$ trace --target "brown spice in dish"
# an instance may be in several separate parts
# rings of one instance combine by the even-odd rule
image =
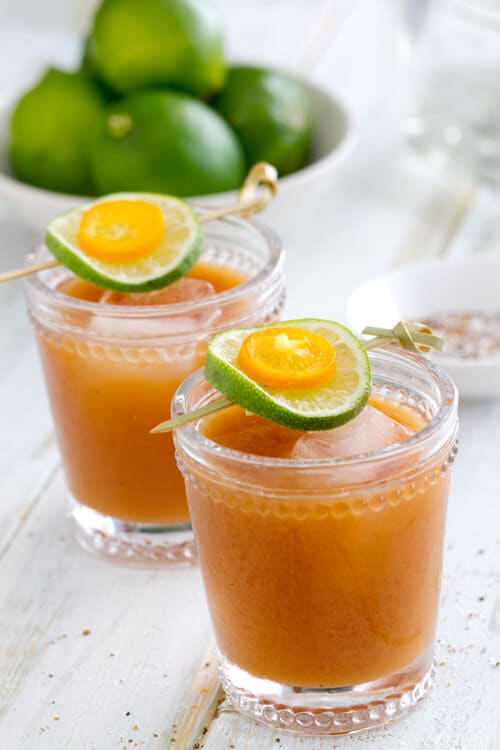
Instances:
[[[429,326],[435,334],[441,336],[446,339],[445,355],[465,359],[480,359],[491,357],[500,356],[500,312],[489,313],[478,311],[439,313],[423,321],[425,325]]]

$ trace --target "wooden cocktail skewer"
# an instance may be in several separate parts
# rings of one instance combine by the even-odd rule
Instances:
[[[55,259],[53,259],[31,266],[24,267],[11,271],[0,274],[0,283],[13,280],[55,267],[59,265],[59,261]]]
[[[391,343],[396,341],[405,349],[414,353],[426,353],[432,349],[443,351],[446,340],[433,334],[431,328],[421,323],[401,320],[391,329],[372,327],[367,327],[362,331],[362,335],[370,335],[375,337],[363,342],[365,349],[369,350],[378,346]],[[193,411],[183,414],[159,424],[151,430],[151,434],[169,432],[188,423],[195,421],[207,415],[234,405],[231,401],[224,397]]]
[[[166,432],[169,432],[183,425],[199,419],[210,414],[224,409],[234,405],[233,402],[224,397],[210,403],[191,412],[187,412],[175,418],[159,424],[150,431],[151,434]]]
[[[242,216],[247,216],[260,211],[264,209],[278,190],[278,179],[277,170],[271,165],[265,162],[259,162],[251,168],[239,192],[237,203],[233,205],[212,209],[199,216],[200,223],[205,223],[231,215],[238,214]],[[44,262],[0,274],[0,283],[13,280],[58,266],[60,262],[54,258]]]
[[[365,349],[369,350],[378,346],[396,341],[405,349],[414,353],[426,353],[433,349],[442,352],[445,346],[445,339],[433,334],[432,329],[423,323],[401,320],[391,329],[368,326],[363,329],[362,334],[365,335],[374,336],[374,338],[363,342]]]

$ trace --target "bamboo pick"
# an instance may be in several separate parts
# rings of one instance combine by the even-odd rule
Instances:
[[[432,329],[426,325],[418,322],[411,322],[402,320],[398,322],[394,328],[390,329],[369,326],[364,328],[363,335],[368,335],[376,337],[363,342],[365,349],[369,350],[380,345],[396,341],[405,349],[414,353],[426,353],[432,349],[439,351],[443,351],[445,344],[445,340],[439,336],[433,335]]]
[[[198,746],[215,715],[223,695],[218,675],[218,658],[213,637],[208,645],[202,661],[191,685],[187,691],[174,719],[168,742],[165,748],[169,750],[187,750]]]
[[[58,266],[60,262],[55,259],[53,259],[31,266],[21,268],[0,274],[0,283],[20,278]]]
[[[277,170],[271,165],[265,162],[259,162],[251,168],[239,192],[236,204],[229,206],[214,207],[198,217],[202,224],[231,215],[236,214],[247,216],[264,209],[277,193],[278,189],[278,179]],[[10,271],[0,274],[0,283],[20,278],[55,267],[60,264],[55,258],[42,263]]]
[[[397,341],[405,350],[415,353],[426,353],[432,349],[443,351],[446,340],[433,334],[431,328],[421,323],[401,320],[391,329],[375,327],[367,327],[362,331],[362,335],[371,335],[375,338],[361,342],[367,351],[379,346]],[[209,404],[161,423],[154,427],[150,432],[154,434],[172,431],[186,424],[196,421],[206,415],[225,409],[235,404],[226,398],[222,398]]]
[[[225,398],[221,398],[214,402],[212,402],[192,412],[187,412],[184,414],[180,415],[173,420],[159,424],[149,432],[152,434],[169,431],[200,418],[233,405],[233,402]],[[174,421],[176,426],[171,426],[171,425]],[[165,425],[170,425],[169,428]]]

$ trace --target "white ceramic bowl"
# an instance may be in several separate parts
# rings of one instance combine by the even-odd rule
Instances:
[[[278,233],[292,237],[294,232],[293,223],[300,220],[304,213],[304,195],[316,194],[329,182],[338,162],[352,140],[352,129],[347,112],[336,98],[317,85],[300,78],[307,90],[312,104],[315,126],[314,130],[312,159],[308,166],[280,180],[280,193],[266,210],[265,221],[273,226]],[[0,107],[0,199],[4,199],[17,218],[41,233],[50,219],[87,199],[81,196],[72,196],[33,187],[16,179],[10,171],[7,154],[8,125],[10,114],[10,107]],[[235,192],[193,197],[197,202],[210,205],[223,203],[228,204],[235,200]]]
[[[346,314],[349,325],[359,333],[368,325],[392,328],[400,319],[424,321],[435,314],[465,312],[500,313],[500,257],[486,256],[482,258],[446,259],[413,264],[385,274],[365,283],[353,291],[348,300]],[[480,359],[463,359],[447,355],[446,352],[429,355],[447,371],[455,381],[461,396],[471,398],[500,396],[500,355]]]

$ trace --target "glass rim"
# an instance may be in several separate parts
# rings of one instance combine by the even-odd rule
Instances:
[[[250,229],[263,240],[269,251],[269,257],[263,267],[252,277],[230,289],[197,300],[155,305],[127,305],[105,304],[84,300],[70,296],[49,286],[41,277],[39,273],[33,274],[24,280],[27,288],[47,297],[62,307],[71,310],[121,318],[173,317],[204,310],[213,306],[234,302],[254,290],[263,291],[263,284],[269,285],[278,278],[284,265],[285,255],[281,239],[269,226],[251,217],[244,218],[230,216],[210,222],[212,227],[220,223],[232,225],[246,230]],[[39,261],[42,254],[50,254],[44,243],[38,243],[24,259],[24,265],[28,266]],[[194,204],[194,208],[201,213],[212,209]],[[202,254],[198,260],[204,259]]]
[[[196,423],[190,423],[174,430],[182,446],[183,441],[219,459],[226,458],[234,463],[247,466],[257,464],[266,468],[289,469],[312,469],[316,470],[334,467],[347,468],[370,464],[376,461],[395,458],[427,445],[443,430],[451,438],[455,434],[458,414],[458,391],[453,381],[446,371],[427,358],[416,354],[378,349],[369,352],[370,359],[391,361],[395,363],[407,362],[420,370],[423,368],[439,388],[441,398],[441,402],[436,413],[424,427],[404,440],[381,449],[344,458],[279,458],[247,453],[223,446],[203,435],[196,427]],[[172,418],[185,413],[181,403],[187,395],[205,380],[203,367],[185,379],[175,391],[171,404],[171,414]],[[210,390],[202,404],[197,404],[195,408],[213,400],[210,396],[221,393],[210,386]]]

